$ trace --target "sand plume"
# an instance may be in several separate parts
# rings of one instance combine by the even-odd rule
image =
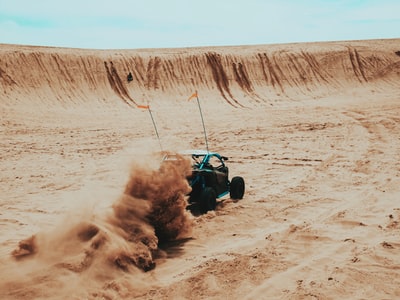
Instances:
[[[16,260],[17,266],[23,270],[29,261],[36,263],[37,267],[71,271],[79,276],[93,273],[95,278],[100,275],[99,270],[120,270],[134,274],[136,269],[148,271],[156,267],[155,261],[159,252],[159,244],[186,237],[190,234],[192,222],[186,209],[186,195],[190,190],[186,177],[191,171],[190,161],[184,159],[180,159],[173,162],[160,163],[157,169],[147,164],[141,164],[135,163],[132,167],[129,178],[123,193],[113,204],[110,210],[102,215],[91,215],[83,214],[80,220],[68,218],[61,224],[46,232],[40,232],[26,239],[19,242],[18,246],[11,254]],[[19,283],[21,278],[16,277],[9,280]]]
[[[134,165],[123,195],[112,205],[112,212],[105,217],[97,216],[95,222],[82,221],[63,228],[52,234],[57,236],[54,242],[52,235],[47,236],[43,233],[32,236],[20,242],[17,249],[12,252],[13,256],[18,259],[41,252],[41,244],[57,242],[56,249],[74,242],[83,244],[88,243],[90,251],[85,248],[84,252],[90,257],[90,252],[100,249],[106,241],[113,244],[112,238],[116,237],[123,240],[126,244],[119,254],[117,249],[113,249],[109,259],[119,267],[126,269],[126,264],[131,263],[144,270],[149,270],[154,267],[153,256],[157,251],[159,242],[166,242],[181,238],[190,233],[191,223],[189,216],[186,210],[186,196],[190,190],[186,177],[190,174],[191,170],[190,162],[182,158],[172,162],[162,162],[158,169],[152,169],[151,167]],[[61,255],[68,255],[67,251]]]
[[[180,157],[176,160],[163,162],[159,169],[151,171],[145,169],[137,170],[135,167],[135,172],[132,172],[130,180],[126,187],[125,193],[135,198],[144,199],[151,202],[151,207],[150,212],[147,216],[150,223],[155,230],[156,235],[160,243],[176,239],[190,232],[190,223],[186,209],[187,202],[185,196],[191,191],[186,178],[191,172],[191,166],[189,161]]]

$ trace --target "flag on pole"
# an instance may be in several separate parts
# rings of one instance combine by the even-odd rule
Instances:
[[[149,109],[149,105],[137,105],[137,108],[145,109]]]
[[[198,96],[197,91],[193,93],[188,99],[188,101],[189,101],[194,98],[197,98]]]

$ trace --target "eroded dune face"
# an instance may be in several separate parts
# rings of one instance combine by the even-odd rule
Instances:
[[[313,296],[323,298],[348,298],[355,294],[362,298],[398,296],[398,240],[400,216],[397,201],[399,190],[399,123],[400,41],[385,40],[210,48],[129,50],[106,51],[0,45],[0,112],[1,116],[0,181],[0,299],[56,298],[144,298],[280,298],[289,299]],[[185,176],[190,170],[189,162],[171,165],[157,163],[132,151],[144,142],[147,154],[159,151],[149,114],[136,107],[147,103],[153,108],[164,148],[190,144],[193,148],[205,147],[197,103],[185,101],[196,89],[200,97],[211,147],[229,158],[230,176],[244,176],[247,193],[240,203],[225,198],[213,212],[195,218],[185,210],[188,187]],[[170,248],[161,250],[160,243],[186,238],[191,238],[188,242],[171,244]],[[125,175],[120,165],[129,165],[134,164]],[[71,210],[70,202],[78,202]],[[126,79],[131,71],[132,81]]]
[[[193,91],[210,92],[216,97],[235,107],[249,106],[261,103],[270,104],[280,98],[286,99],[313,98],[334,94],[339,90],[371,83],[381,82],[383,86],[396,84],[399,70],[399,61],[397,40],[369,41],[284,45],[208,48],[178,49],[101,51],[8,46],[4,44],[1,48],[0,75],[4,99],[14,102],[43,104],[50,105],[60,102],[65,105],[90,101],[101,103],[120,100],[129,105],[136,105],[138,100],[144,98],[154,100],[152,96],[179,97],[190,95]],[[127,76],[130,72],[133,80],[128,82]]]

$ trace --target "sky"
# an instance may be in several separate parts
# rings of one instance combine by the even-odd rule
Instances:
[[[0,0],[0,43],[80,48],[107,49],[172,48],[208,46],[248,45],[305,42],[400,38],[400,0],[235,0],[92,0]]]

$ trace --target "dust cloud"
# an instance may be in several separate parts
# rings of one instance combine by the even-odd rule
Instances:
[[[18,246],[11,254],[13,259],[3,262],[0,275],[3,279],[0,285],[0,298],[23,299],[60,295],[60,298],[72,295],[78,297],[106,297],[123,296],[123,290],[131,296],[135,288],[135,283],[143,287],[144,283],[138,274],[156,268],[155,259],[164,256],[159,246],[163,243],[190,236],[192,223],[190,214],[186,209],[187,201],[185,196],[190,190],[186,178],[191,172],[190,161],[180,157],[173,161],[162,161],[161,157],[153,158],[151,162],[147,159],[132,164],[130,174],[122,195],[104,211],[94,214],[77,212],[75,219],[70,215],[59,225],[47,231],[42,231],[20,242]],[[100,289],[104,294],[98,295]]]

